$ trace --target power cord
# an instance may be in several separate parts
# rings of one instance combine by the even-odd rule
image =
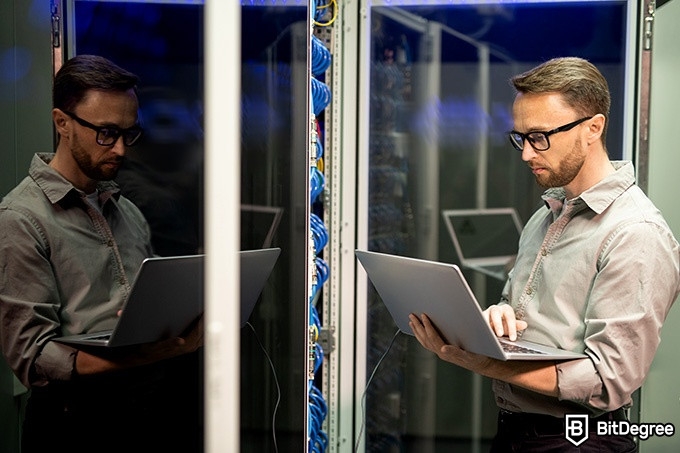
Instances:
[[[276,416],[281,399],[281,392],[276,372],[272,361],[270,357],[259,338],[254,328],[250,322],[246,322],[246,324],[252,331],[257,342],[264,354],[270,366],[274,379],[276,385],[277,393],[277,398],[272,417],[272,435],[274,446],[274,451],[278,453],[278,449],[276,433]]]
[[[373,370],[368,380],[364,391],[361,398],[362,420],[360,431],[357,437],[354,452],[358,452],[359,447],[361,438],[363,434],[364,429],[366,412],[365,403],[366,394],[369,387],[379,367],[391,349],[396,339],[400,332],[398,328],[392,338],[387,348],[378,361]]]

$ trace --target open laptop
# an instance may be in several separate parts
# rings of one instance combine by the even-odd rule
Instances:
[[[447,343],[457,345],[467,351],[502,360],[562,360],[588,357],[583,354],[571,352],[522,340],[512,341],[506,338],[497,337],[482,314],[482,310],[458,266],[454,264],[442,263],[374,252],[357,250],[355,254],[391,315],[399,329],[406,334],[413,335],[409,325],[409,314],[427,314],[439,331]]]
[[[243,249],[255,247],[270,248],[284,212],[282,207],[245,204],[241,204],[240,208],[241,222],[241,226],[240,230],[241,236],[241,248]]]
[[[516,254],[522,226],[517,213],[514,208],[488,208],[484,209],[471,209],[443,210],[442,215],[462,267],[475,270],[500,280],[506,280],[508,268]]]
[[[55,338],[59,342],[74,345],[100,347],[119,347],[152,342],[181,335],[204,311],[204,255],[190,255],[170,257],[153,257],[145,259],[141,265],[119,320],[113,330],[95,332]],[[240,251],[240,281],[241,327],[245,325],[273,268],[280,253],[280,248]]]

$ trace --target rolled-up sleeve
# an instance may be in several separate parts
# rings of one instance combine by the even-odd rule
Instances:
[[[11,210],[1,210],[0,215],[0,346],[8,363],[22,383],[27,387],[44,384],[46,381],[33,372],[34,364],[45,372],[44,376],[59,379],[68,379],[72,373],[74,349],[68,347],[54,344],[49,341],[57,333],[59,326],[59,300],[58,287],[49,258],[50,251],[46,246],[43,234],[31,218],[19,212]]]
[[[663,324],[680,288],[680,254],[677,243],[668,229],[658,223],[646,221],[629,224],[616,230],[603,245],[598,264],[599,270],[593,282],[585,312],[585,332],[584,337],[585,351],[591,359],[565,362],[557,364],[559,399],[574,401],[602,411],[614,410],[629,403],[630,395],[643,384],[660,342],[660,334]]]

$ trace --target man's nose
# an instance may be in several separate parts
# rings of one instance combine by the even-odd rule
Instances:
[[[123,137],[121,134],[116,140],[112,146],[111,149],[114,153],[120,156],[124,156],[127,148],[124,143]]]
[[[527,162],[531,160],[536,157],[538,153],[537,152],[530,143],[529,140],[524,140],[521,155],[523,161]]]

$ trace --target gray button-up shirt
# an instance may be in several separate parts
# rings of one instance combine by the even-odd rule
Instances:
[[[27,177],[3,199],[0,205],[0,347],[8,362],[25,386],[42,385],[51,380],[69,380],[73,373],[75,349],[50,341],[53,337],[113,328],[117,320],[117,314],[130,290],[132,282],[143,259],[152,255],[149,228],[141,212],[132,202],[120,195],[114,182],[101,182],[98,188],[101,213],[87,201],[86,196],[48,165],[52,154],[37,154],[33,159]]]
[[[659,344],[662,325],[680,290],[680,248],[670,229],[659,211],[634,182],[633,165],[629,162],[613,162],[617,171],[576,198],[566,201],[563,189],[550,189],[543,195],[547,208],[540,208],[527,223],[521,236],[518,256],[502,297],[511,303],[518,318],[528,321],[528,327],[522,334],[523,339],[586,353],[590,358],[557,363],[559,398],[551,398],[499,381],[494,381],[493,386],[498,406],[511,411],[541,413],[557,416],[578,412],[596,415],[630,405],[632,393],[642,385]]]

